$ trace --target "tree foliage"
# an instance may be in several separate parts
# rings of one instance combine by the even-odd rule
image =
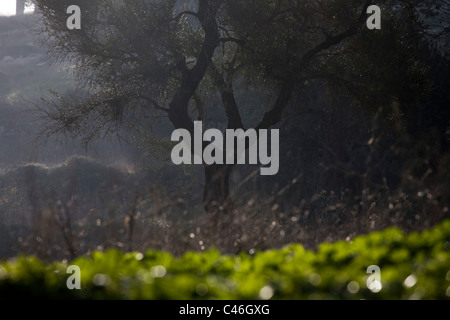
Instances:
[[[279,124],[287,105],[294,102],[300,112],[302,105],[296,101],[296,93],[321,82],[337,92],[344,93],[352,101],[368,110],[384,110],[386,119],[393,119],[409,107],[418,103],[429,88],[426,76],[428,66],[418,59],[425,32],[431,30],[425,18],[435,13],[430,2],[419,6],[410,1],[383,1],[383,30],[367,30],[365,24],[367,17],[366,8],[375,1],[363,0],[324,1],[320,0],[209,0],[178,2],[174,1],[146,0],[124,1],[120,0],[76,1],[36,0],[43,22],[42,35],[53,59],[71,68],[84,91],[83,97],[65,97],[55,94],[53,98],[46,98],[40,110],[49,123],[43,130],[44,137],[58,133],[84,138],[85,143],[97,138],[119,133],[123,127],[157,135],[162,132],[151,128],[169,124],[161,119],[168,118],[172,127],[193,130],[193,120],[197,118],[210,124],[215,122],[221,128],[268,128]],[[205,166],[206,183],[205,198],[223,203],[229,198],[228,182],[233,166]],[[66,9],[69,4],[78,4],[82,9],[82,30],[68,30],[66,26]],[[245,103],[245,95],[266,97],[258,105]]]

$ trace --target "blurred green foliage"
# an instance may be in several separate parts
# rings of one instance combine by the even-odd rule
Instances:
[[[0,298],[111,299],[450,299],[450,219],[429,230],[405,234],[396,227],[335,243],[323,243],[315,252],[306,250],[299,244],[290,245],[277,250],[253,251],[234,256],[222,255],[214,249],[202,253],[188,252],[180,257],[174,257],[169,253],[150,250],[143,254],[138,252],[126,253],[116,250],[108,250],[104,252],[94,252],[88,257],[80,257],[70,263],[81,268],[81,290],[68,290],[65,283],[70,275],[65,272],[69,263],[57,262],[46,264],[33,257],[20,257],[0,263]],[[366,271],[369,265],[378,265],[381,269],[381,279],[382,289],[378,292],[373,292],[367,288],[366,282],[369,275]]]

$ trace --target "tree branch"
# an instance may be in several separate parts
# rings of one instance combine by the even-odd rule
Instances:
[[[142,94],[142,98],[151,103],[155,109],[163,111],[168,113],[169,111],[169,109],[161,106],[153,99],[147,96],[143,95]]]
[[[177,21],[184,15],[191,15],[197,18],[199,18],[198,14],[197,13],[192,11],[186,10],[187,11],[183,11],[178,14],[178,15],[171,19],[173,21]]]
[[[358,28],[365,22],[367,7],[374,1],[367,0],[364,5],[362,9],[361,13],[357,21],[353,24],[345,31],[340,34],[333,36],[327,34],[325,41],[322,42],[315,47],[306,52],[300,60],[300,63],[295,67],[295,72],[300,72],[311,60],[316,54],[329,48],[339,43],[345,39],[352,36],[358,32]]]
[[[233,129],[244,128],[242,120],[234,94],[231,81],[225,81],[223,76],[216,67],[212,63],[212,68],[214,76],[214,80],[219,90],[224,107],[227,118],[227,129]]]
[[[173,98],[169,105],[169,119],[176,128],[183,128],[193,132],[193,122],[188,113],[188,104],[197,89],[200,82],[203,78],[210,63],[215,50],[219,42],[219,36],[218,25],[216,19],[216,15],[222,1],[214,0],[199,1],[199,9],[197,14],[203,28],[205,34],[204,41],[195,66],[183,74],[180,85],[175,93]]]
[[[278,123],[281,119],[282,114],[286,106],[290,100],[292,95],[293,87],[294,84],[292,79],[288,79],[282,84],[280,92],[273,108],[269,111],[264,114],[263,118],[256,128],[257,130],[262,129],[267,129],[272,126]]]
[[[367,8],[373,1],[367,0],[364,5],[358,20],[345,31],[340,34],[333,36],[328,35],[325,40],[305,53],[300,60],[300,62],[294,69],[293,74],[300,73],[303,68],[320,52],[326,50],[358,32],[358,28],[365,22],[365,19]],[[283,112],[292,95],[294,82],[291,76],[289,76],[282,85],[280,92],[273,108],[264,114],[263,118],[256,128],[258,129],[266,129],[274,125],[280,121]]]

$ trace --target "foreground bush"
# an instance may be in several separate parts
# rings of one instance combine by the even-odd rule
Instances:
[[[21,257],[0,263],[0,297],[5,298],[60,298],[93,299],[448,299],[450,295],[450,219],[429,230],[406,235],[396,228],[392,228],[346,241],[322,244],[316,252],[307,251],[299,244],[287,246],[279,250],[243,253],[237,256],[225,256],[214,250],[201,253],[189,252],[178,259],[165,252],[149,251],[145,253],[126,253],[116,250],[109,250],[103,253],[95,252],[89,257],[81,257],[69,263],[79,266],[81,271],[81,290],[69,290],[65,284],[69,276],[66,271],[69,264],[60,262],[46,264],[33,257]],[[367,267],[377,265],[381,270],[381,290],[367,288]]]

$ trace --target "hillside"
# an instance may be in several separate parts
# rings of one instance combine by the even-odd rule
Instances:
[[[47,94],[50,87],[57,91],[66,91],[72,87],[73,83],[67,73],[62,71],[58,66],[50,65],[46,55],[46,49],[39,44],[38,39],[32,32],[39,22],[37,15],[23,15],[25,16],[0,17],[0,100],[12,105],[23,101],[22,99],[29,100],[38,98],[43,94]]]

